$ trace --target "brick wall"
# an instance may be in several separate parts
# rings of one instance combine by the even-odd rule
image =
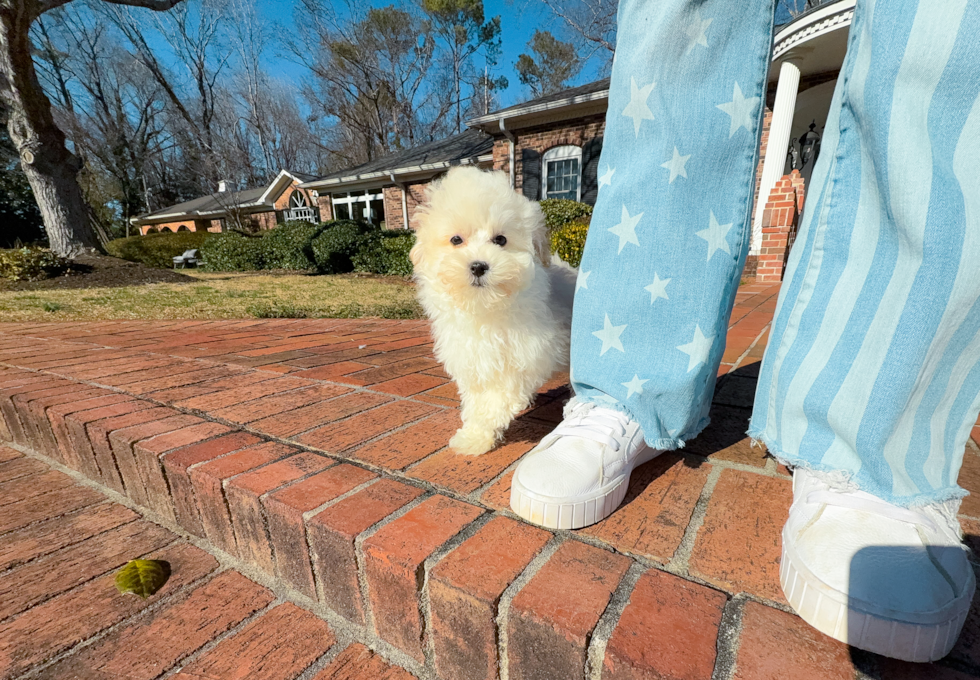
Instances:
[[[555,146],[572,145],[583,147],[593,139],[603,136],[605,125],[605,114],[597,114],[582,119],[532,127],[515,131],[515,187],[518,191],[522,190],[524,185],[522,153],[524,149],[530,149],[542,154]],[[502,137],[495,141],[493,149],[493,169],[509,172],[509,141]]]
[[[415,216],[419,208],[426,201],[426,189],[430,181],[425,182],[411,183],[405,185],[407,189],[407,209],[409,225],[404,224],[402,208],[402,190],[396,186],[388,186],[383,189],[386,229],[393,229],[416,228]]]
[[[316,200],[316,202],[320,209],[320,218],[324,221],[329,221],[333,219],[332,206],[331,198],[329,194],[320,194]]]
[[[778,282],[782,280],[790,251],[795,241],[800,215],[803,209],[805,194],[804,181],[798,170],[794,170],[788,175],[784,175],[776,184],[767,201],[763,215],[763,234],[758,261],[756,282]]]

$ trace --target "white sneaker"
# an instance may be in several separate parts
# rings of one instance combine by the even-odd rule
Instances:
[[[952,649],[968,615],[975,588],[975,576],[961,541],[956,515],[938,504],[912,508],[898,507],[862,491],[839,491],[801,468],[794,472],[794,501],[782,533],[781,585],[790,604],[807,623],[833,638],[870,652],[912,662],[928,662],[940,659]]]
[[[632,469],[662,453],[645,445],[640,425],[622,412],[573,398],[565,407],[563,422],[540,442],[518,465],[512,481],[511,508],[517,515],[530,522],[552,529],[576,529],[593,524],[605,518],[619,506],[626,494]]]

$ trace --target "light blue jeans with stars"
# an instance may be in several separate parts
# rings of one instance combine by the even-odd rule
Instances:
[[[837,85],[798,237],[791,254],[759,380],[749,433],[785,463],[842,474],[865,491],[905,506],[963,496],[956,482],[970,430],[980,410],[980,91],[980,1],[858,0],[846,58]],[[773,23],[774,0],[662,0],[658,2],[622,1],[619,8],[618,48],[613,67],[603,151],[599,166],[600,188],[580,271],[572,328],[572,383],[578,397],[628,411],[641,425],[650,446],[677,449],[705,427],[732,306],[749,245],[752,197]]]

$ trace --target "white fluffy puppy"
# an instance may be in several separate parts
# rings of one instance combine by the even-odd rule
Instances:
[[[476,456],[493,448],[517,413],[526,408],[545,381],[560,367],[567,366],[571,313],[576,271],[550,255],[543,215],[538,204],[514,192],[503,172],[487,172],[471,167],[455,167],[430,187],[427,204],[418,215],[417,242],[411,252],[420,301],[432,322],[436,356],[455,381],[462,399],[462,426],[448,443],[459,453]]]

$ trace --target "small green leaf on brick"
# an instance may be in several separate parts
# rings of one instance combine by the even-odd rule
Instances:
[[[166,583],[170,576],[170,564],[164,561],[136,559],[129,562],[116,573],[115,584],[120,594],[133,593],[144,599],[154,594]]]

